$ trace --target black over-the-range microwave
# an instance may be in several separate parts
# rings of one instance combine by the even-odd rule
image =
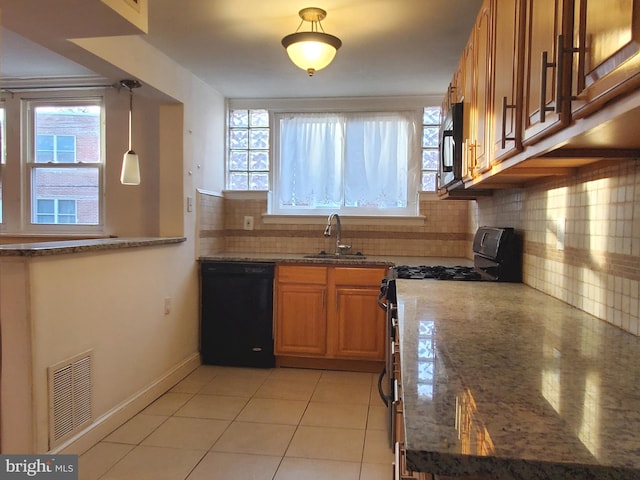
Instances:
[[[463,102],[453,103],[450,108],[445,114],[440,129],[440,161],[441,161],[439,189],[444,189],[451,190],[462,184],[462,161],[463,139]]]

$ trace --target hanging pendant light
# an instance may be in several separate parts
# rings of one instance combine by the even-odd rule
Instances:
[[[132,148],[132,118],[133,96],[132,89],[141,87],[141,83],[136,80],[121,80],[120,85],[129,89],[130,100],[129,105],[129,134],[128,151],[124,154],[123,158],[121,174],[120,180],[123,185],[140,185],[140,177],[139,160],[138,156]]]
[[[340,39],[332,35],[325,33],[320,22],[326,17],[327,13],[325,10],[314,7],[310,7],[299,10],[299,15],[302,20],[295,33],[285,36],[282,40],[282,44],[286,50],[289,57],[294,64],[307,72],[309,76],[313,76],[315,72],[324,68],[331,63],[342,44]],[[304,21],[311,23],[311,31],[305,32],[298,32]]]

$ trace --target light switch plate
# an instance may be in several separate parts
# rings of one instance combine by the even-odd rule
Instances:
[[[254,217],[252,216],[244,216],[244,223],[243,221],[244,230],[253,230],[254,228]]]

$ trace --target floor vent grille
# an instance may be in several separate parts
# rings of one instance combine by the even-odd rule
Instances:
[[[53,448],[77,432],[92,420],[92,352],[88,351],[48,368],[49,388],[49,448]]]

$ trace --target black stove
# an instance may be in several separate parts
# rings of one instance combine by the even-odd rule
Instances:
[[[400,265],[392,268],[389,275],[389,279],[432,279],[443,280],[476,281],[520,282],[522,274],[522,259],[520,239],[513,228],[480,227],[475,234],[473,242],[474,261],[473,266],[413,265]]]

